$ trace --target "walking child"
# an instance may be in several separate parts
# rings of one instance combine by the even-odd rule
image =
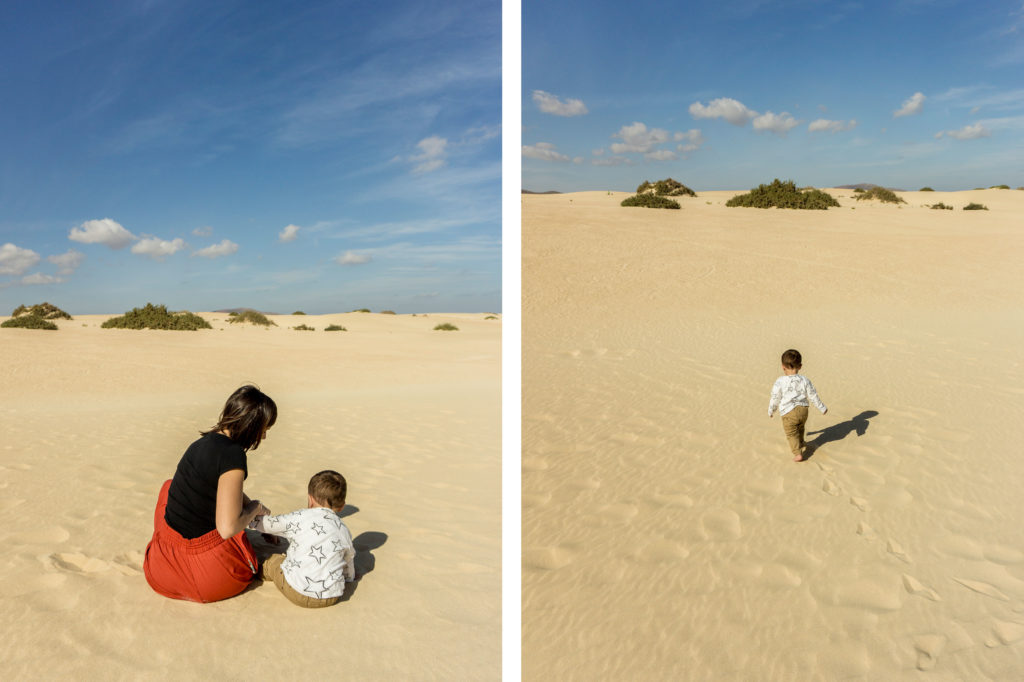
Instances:
[[[811,381],[799,373],[802,366],[802,357],[798,350],[790,349],[782,353],[781,362],[784,374],[775,381],[772,388],[769,406],[770,419],[777,408],[781,416],[784,431],[793,454],[793,460],[797,462],[803,461],[804,457],[803,451],[806,445],[804,440],[805,426],[808,416],[808,407],[811,402],[823,415],[827,413],[827,408],[820,399]]]

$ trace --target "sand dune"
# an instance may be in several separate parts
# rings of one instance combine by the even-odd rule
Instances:
[[[523,197],[523,565],[523,679],[743,680],[924,679],[1017,679],[1024,668],[1024,535],[1019,480],[1024,473],[1017,428],[1024,403],[1024,302],[1020,264],[1024,251],[1024,191],[905,192],[905,206],[853,201],[851,190],[830,190],[843,207],[824,211],[725,208],[725,201],[738,192],[700,192],[674,211],[619,207],[626,194],[599,192]],[[807,462],[792,463],[779,421],[766,418],[769,389],[779,372],[779,355],[795,346],[830,412],[811,411],[809,440],[819,447]],[[969,202],[983,203],[990,211],[962,211]],[[956,208],[952,212],[923,207],[941,201]]]
[[[0,653],[4,679],[314,679],[325,675],[322,650],[327,647],[335,673],[351,679],[496,679],[500,674],[500,320],[465,314],[419,316],[363,314],[274,316],[275,328],[227,324],[225,314],[202,313],[215,329],[196,332],[103,330],[104,315],[58,322],[59,332],[0,328],[0,409],[3,437],[0,447],[0,546],[5,547],[0,599],[4,616]],[[141,572],[142,553],[151,534],[156,493],[198,431],[213,425],[227,395],[245,382],[255,382],[279,404],[279,420],[262,446],[251,454],[246,492],[279,513],[305,505],[305,484],[314,472],[331,467],[346,474],[350,488],[346,521],[356,542],[358,570],[366,573],[345,603],[323,610],[303,610],[287,602],[272,585],[258,587],[221,603],[201,605],[164,599],[150,590]],[[458,332],[431,331],[442,321],[456,324]],[[324,333],[332,322],[350,331]],[[299,323],[317,328],[315,332],[294,331]]]

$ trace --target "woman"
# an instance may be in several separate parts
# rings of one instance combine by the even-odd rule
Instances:
[[[256,449],[276,420],[276,403],[254,386],[248,385],[237,389],[227,400],[218,423],[188,448],[179,462],[174,477],[163,484],[156,507],[153,537],[146,550],[144,570],[148,582],[155,591],[167,597],[200,602],[217,601],[236,595],[246,588],[258,571],[258,562],[244,530],[256,515],[271,513],[258,500],[250,500],[243,492],[243,482],[247,475],[247,451]]]

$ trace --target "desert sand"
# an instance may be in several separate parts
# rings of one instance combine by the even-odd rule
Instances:
[[[523,680],[556,680],[951,680],[1020,679],[1024,674],[1024,472],[1020,424],[1024,406],[1024,191],[903,192],[903,206],[853,200],[849,190],[829,190],[842,206],[825,211],[726,208],[725,201],[744,190],[699,192],[677,211],[619,207],[625,193],[590,192],[522,197]],[[780,354],[791,346],[803,352],[804,369],[829,409],[826,416],[811,407],[807,439],[818,448],[805,463],[792,462],[778,416],[767,418],[770,387],[780,373]],[[986,205],[989,211],[963,211],[971,201]],[[941,201],[956,208],[950,211],[924,207]]]
[[[0,329],[0,496],[2,560],[0,654],[2,679],[188,680],[297,679],[491,680],[500,678],[500,321],[482,314],[270,316],[278,327],[227,324],[225,314],[201,313],[215,329],[192,332],[100,329],[109,315],[85,315],[58,321],[59,331]],[[279,406],[279,419],[262,445],[250,454],[245,492],[279,514],[303,506],[310,475],[328,467],[342,472],[349,482],[348,506],[343,514],[357,546],[356,570],[364,574],[340,605],[312,611],[291,605],[272,584],[260,584],[230,600],[206,605],[165,599],[149,589],[141,570],[159,486],[172,475],[184,448],[215,422],[228,394],[248,381],[258,384]],[[432,331],[443,322],[454,323],[460,331]],[[323,332],[330,323],[345,325],[347,332]],[[301,323],[317,328],[315,332],[292,330]]]

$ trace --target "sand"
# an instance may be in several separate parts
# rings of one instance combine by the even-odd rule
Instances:
[[[1024,191],[904,192],[905,205],[853,201],[851,190],[829,190],[843,206],[825,211],[726,208],[733,191],[699,192],[677,211],[619,207],[625,193],[590,192],[522,197],[523,680],[741,680],[957,680],[1020,679],[1024,672],[1024,538],[1020,423],[1024,399],[1024,275]],[[778,416],[767,418],[768,399],[783,350],[796,347],[829,412],[810,411],[808,439],[820,446],[806,463],[792,462]],[[962,211],[970,201],[985,204],[989,211]],[[950,212],[924,207],[941,201],[956,208]]]
[[[60,679],[309,679],[494,680],[501,671],[500,532],[500,321],[482,314],[270,316],[279,326],[267,329],[227,323],[225,314],[201,313],[216,329],[196,332],[104,330],[99,325],[113,315],[86,315],[59,322],[59,332],[0,328],[0,514],[0,575],[0,677],[11,680]],[[215,421],[228,394],[246,382],[256,382],[279,406],[279,420],[260,448],[250,453],[246,492],[278,513],[305,506],[306,483],[314,472],[331,467],[346,475],[350,489],[344,518],[355,540],[360,580],[344,602],[328,609],[308,610],[293,606],[269,583],[228,600],[204,605],[167,599],[152,592],[140,571],[159,485],[171,476],[184,449]],[[454,323],[460,331],[431,331],[442,322]],[[350,331],[324,333],[332,322]],[[304,322],[316,332],[292,330]]]

